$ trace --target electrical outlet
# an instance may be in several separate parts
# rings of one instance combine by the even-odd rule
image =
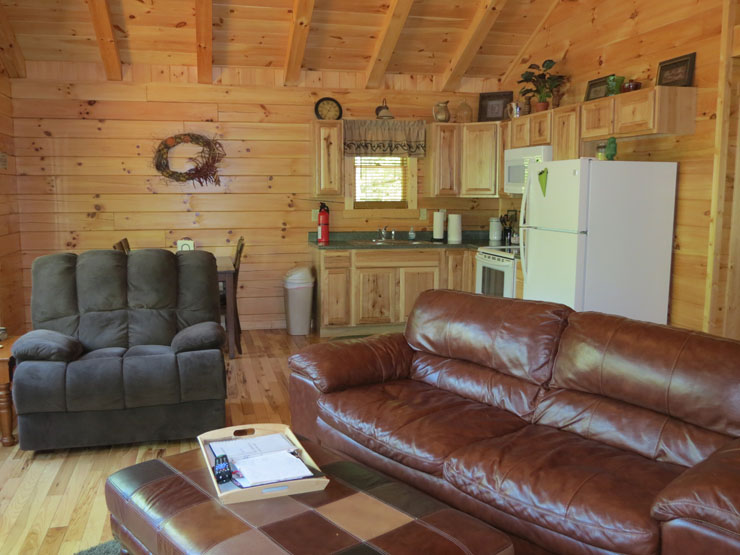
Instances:
[[[427,213],[427,209],[425,208],[421,208],[419,211],[419,219],[422,220],[427,220],[428,215]]]
[[[317,209],[312,209],[311,212],[311,221],[313,222],[317,222],[318,220],[318,216],[319,210]]]
[[[179,251],[183,251],[194,250],[194,241],[192,240],[183,239],[181,240],[177,240],[177,250]]]

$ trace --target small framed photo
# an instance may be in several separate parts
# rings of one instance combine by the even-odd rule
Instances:
[[[588,101],[598,99],[607,96],[607,78],[610,76],[606,76],[589,81],[587,87],[585,96],[584,101]]]
[[[692,86],[693,82],[696,54],[696,52],[660,62],[658,70],[657,85],[670,86]]]
[[[507,105],[513,101],[513,91],[504,91],[500,92],[484,93],[480,94],[478,117],[478,122],[493,121],[500,121],[506,119],[507,115]]]

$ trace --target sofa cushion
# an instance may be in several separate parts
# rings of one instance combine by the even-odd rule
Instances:
[[[109,347],[107,348],[97,349],[84,354],[79,360],[88,360],[106,358],[116,357],[121,358],[125,353],[127,349],[120,347]]]
[[[66,388],[67,410],[74,412],[93,410],[112,410],[125,409],[122,366],[124,360],[119,356],[112,356],[108,357],[88,358],[72,362],[67,366],[66,375]]]
[[[683,467],[654,461],[626,451],[546,426],[530,425],[511,434],[494,438],[464,447],[451,454],[444,466],[444,478],[464,492],[501,510],[554,531],[606,550],[637,555],[651,555],[659,551],[659,524],[649,516],[653,500],[660,490],[683,471]]]
[[[425,291],[419,296],[407,323],[405,336],[410,346],[417,350],[442,357],[468,361],[541,386],[551,378],[552,365],[560,337],[571,309],[559,304],[490,297],[442,290]]]
[[[457,395],[426,384],[410,380],[399,380],[380,384],[357,387],[342,391],[322,395],[319,401],[319,416],[326,422],[357,442],[403,464],[424,472],[441,475],[443,462],[450,453],[473,442],[510,433],[525,426],[526,422],[511,413]]]
[[[533,415],[540,390],[539,386],[480,365],[465,361],[441,357],[422,352],[416,352],[412,361],[410,373],[411,378],[469,399],[511,412],[529,421]]]
[[[572,313],[555,362],[551,388],[537,408],[536,422],[564,429],[662,461],[691,466],[701,461],[731,438],[740,436],[740,405],[737,401],[737,390],[727,385],[737,383],[740,367],[740,342],[599,313]]]

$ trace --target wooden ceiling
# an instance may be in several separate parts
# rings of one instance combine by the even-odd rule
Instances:
[[[462,77],[497,78],[504,76],[513,64],[518,63],[529,39],[560,0],[0,0],[0,61],[11,75],[23,77],[23,60],[103,62],[109,80],[121,79],[120,63],[198,66],[199,82],[211,82],[212,65],[284,68],[286,86],[297,84],[301,70],[364,72],[367,87],[379,87],[386,73],[433,74],[441,90],[458,89]]]

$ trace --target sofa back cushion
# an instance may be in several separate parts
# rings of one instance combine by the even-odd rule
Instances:
[[[489,297],[445,290],[422,292],[408,320],[405,335],[410,346],[418,352],[413,359],[411,377],[476,400],[509,410],[525,417],[532,411],[541,385],[549,381],[557,345],[570,309],[559,304]]]
[[[740,437],[740,406],[738,394],[740,379],[740,342],[610,315],[588,312],[570,314],[556,359],[550,389],[538,404],[535,421],[636,452],[651,459],[688,466],[695,465],[733,437]]]
[[[36,258],[32,267],[32,319],[34,329],[50,329],[78,338],[87,351],[109,347],[129,347],[142,344],[169,345],[177,331],[196,323],[219,320],[218,287],[215,257],[206,251],[172,252],[160,249],[141,249],[127,254],[114,250],[93,250],[81,254],[61,253]]]

